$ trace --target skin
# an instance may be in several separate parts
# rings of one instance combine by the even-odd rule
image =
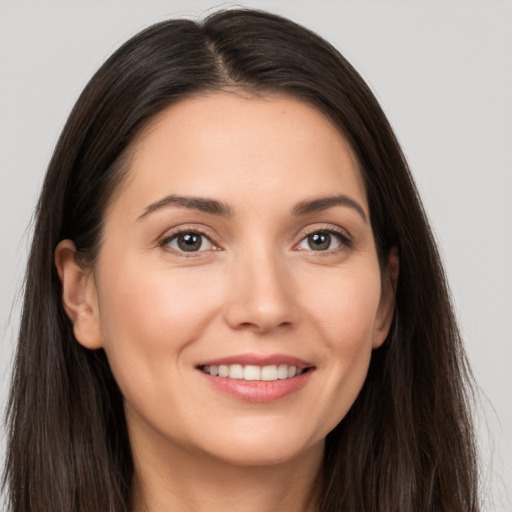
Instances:
[[[123,395],[135,466],[134,511],[239,511],[316,510],[310,496],[322,462],[325,435],[345,416],[364,383],[372,351],[385,341],[393,313],[393,286],[399,264],[394,254],[382,273],[371,228],[364,183],[351,149],[334,125],[313,107],[294,99],[280,96],[246,97],[228,93],[211,93],[183,100],[159,114],[138,138],[128,177],[113,198],[106,215],[102,247],[93,269],[80,267],[75,261],[73,243],[66,239],[56,249],[56,262],[63,285],[63,301],[79,343],[90,349],[104,348]],[[313,366],[305,385],[296,392],[269,402],[252,402],[227,395],[212,386],[196,366],[204,360],[246,354],[284,354],[301,358]],[[148,211],[147,207],[172,194],[214,199],[228,206],[232,215],[218,215],[174,204]],[[320,197],[344,195],[360,207],[342,204],[300,215],[292,212],[299,203]],[[181,252],[173,236],[177,228],[205,233],[202,250],[195,252]],[[328,250],[311,249],[309,234],[334,230]]]

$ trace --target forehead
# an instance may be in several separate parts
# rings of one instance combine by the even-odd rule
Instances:
[[[138,136],[134,144],[127,179],[118,197],[125,204],[129,199],[133,208],[143,208],[144,204],[170,193],[189,195],[202,195],[232,201],[248,192],[264,197],[284,200],[288,197],[300,200],[309,195],[331,195],[338,192],[350,193],[365,204],[366,197],[364,184],[356,157],[338,128],[317,109],[306,103],[290,97],[274,95],[250,96],[222,92],[199,95],[182,100],[159,113]]]

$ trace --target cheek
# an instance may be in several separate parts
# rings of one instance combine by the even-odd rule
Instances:
[[[164,338],[167,346],[172,333],[172,340],[183,331],[186,340],[186,332],[200,327],[202,321],[206,320],[217,302],[214,282],[202,279],[198,272],[193,277],[188,270],[171,271],[165,268],[147,269],[148,265],[119,264],[114,272],[109,273],[110,279],[100,291],[100,308],[102,329],[106,343],[119,337],[120,332],[127,338],[133,338],[144,344],[153,344]],[[144,336],[135,336],[138,332]]]
[[[182,427],[173,411],[180,407],[180,397],[187,395],[187,372],[186,364],[190,359],[190,348],[201,337],[215,315],[220,302],[214,280],[202,277],[196,268],[196,280],[191,276],[187,269],[173,270],[158,265],[153,266],[118,261],[115,268],[105,269],[104,275],[109,277],[108,281],[102,280],[103,287],[99,294],[101,318],[101,328],[105,351],[113,374],[126,401],[127,413],[142,418],[144,424],[150,424],[157,428],[155,422],[155,411],[160,411],[159,423],[166,425],[174,431],[181,431]]]
[[[137,374],[137,381],[146,381],[147,385],[156,386],[155,376],[166,374],[173,365],[178,365],[181,354],[186,350],[188,345],[198,338],[215,314],[219,303],[214,283],[200,278],[194,279],[185,270],[171,271],[167,268],[152,268],[146,265],[117,261],[115,268],[105,268],[104,276],[109,276],[108,281],[103,280],[99,295],[100,324],[104,347],[113,371],[122,389],[124,381],[128,383]]]
[[[315,286],[306,286],[310,290],[304,302],[310,305],[308,309],[313,318],[314,323],[321,329],[325,342],[332,348],[349,354],[367,341],[371,342],[380,301],[381,290],[379,266],[369,266],[357,267],[345,270],[339,269],[314,280]]]
[[[349,272],[338,272],[322,280],[316,279],[317,284],[324,284],[314,288],[315,292],[310,292],[308,301],[310,305],[308,310],[312,326],[316,326],[323,356],[320,369],[325,379],[321,394],[318,398],[319,403],[331,404],[323,409],[324,425],[331,429],[345,416],[355,400],[366,378],[372,351],[372,344],[381,291],[380,280],[380,271],[378,267],[367,266],[363,269],[355,269]]]

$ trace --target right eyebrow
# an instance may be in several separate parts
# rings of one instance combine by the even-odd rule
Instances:
[[[142,220],[150,214],[163,208],[174,206],[201,211],[205,213],[222,216],[232,216],[232,209],[226,204],[213,199],[190,196],[182,196],[171,194],[147,206],[142,214],[136,220]]]
[[[360,215],[364,222],[368,223],[368,218],[363,207],[358,202],[346,195],[342,194],[340,195],[315,198],[307,201],[302,201],[295,206],[293,210],[293,214],[298,215],[305,215],[318,212],[323,211],[336,206],[343,206],[351,208]]]

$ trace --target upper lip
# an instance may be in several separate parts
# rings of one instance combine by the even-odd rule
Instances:
[[[244,366],[247,365],[264,366],[281,365],[294,366],[304,368],[313,366],[312,364],[300,358],[284,354],[270,354],[266,355],[260,354],[241,354],[239,355],[233,355],[204,361],[198,364],[197,367],[217,365],[228,365],[239,364]]]

